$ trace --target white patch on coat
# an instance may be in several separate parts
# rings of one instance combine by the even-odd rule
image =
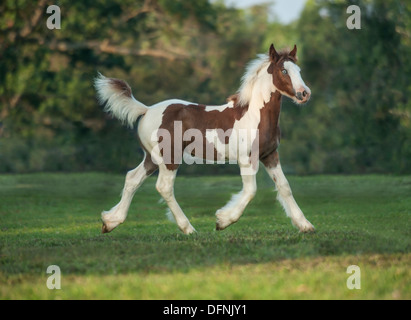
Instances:
[[[289,76],[290,76],[293,87],[296,92],[302,88],[306,89],[307,87],[304,82],[300,74],[301,69],[297,65],[290,61],[286,61],[283,65],[284,65],[284,69],[286,69]]]
[[[235,102],[231,101],[227,103],[227,104],[215,106],[206,106],[205,111],[207,112],[214,111],[216,110],[221,112],[226,109],[228,108],[232,108],[234,107],[234,103]]]

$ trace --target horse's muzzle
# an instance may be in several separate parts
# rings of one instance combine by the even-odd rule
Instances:
[[[311,93],[309,89],[308,88],[306,89],[304,88],[296,92],[296,96],[297,100],[302,101],[299,103],[304,103],[306,102],[310,99]]]

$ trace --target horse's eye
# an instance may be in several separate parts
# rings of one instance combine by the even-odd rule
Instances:
[[[282,72],[285,76],[287,74],[287,70],[285,69],[283,69]]]

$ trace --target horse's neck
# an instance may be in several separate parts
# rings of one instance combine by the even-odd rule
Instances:
[[[276,91],[271,93],[270,100],[266,103],[264,105],[262,112],[270,121],[273,125],[277,126],[279,125],[279,121],[281,110],[282,97],[281,93],[277,90]]]
[[[270,92],[270,94],[264,93],[259,94],[252,97],[254,98],[250,101],[249,108],[249,112],[253,114],[259,118],[259,122],[265,122],[270,124],[270,126],[277,127],[279,123],[280,112],[281,110],[282,95],[278,90],[274,90],[274,92]]]
[[[259,109],[263,108],[265,104],[271,100],[272,93],[277,91],[272,82],[271,77],[268,73],[259,77],[253,87],[250,102],[250,107],[253,109]]]

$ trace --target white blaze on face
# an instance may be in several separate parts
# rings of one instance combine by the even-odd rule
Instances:
[[[293,87],[296,92],[301,91],[302,88],[308,92],[309,92],[309,89],[305,84],[300,74],[300,69],[297,65],[290,61],[286,61],[285,63],[284,61],[284,69],[286,69],[289,76],[290,76],[292,83]]]

